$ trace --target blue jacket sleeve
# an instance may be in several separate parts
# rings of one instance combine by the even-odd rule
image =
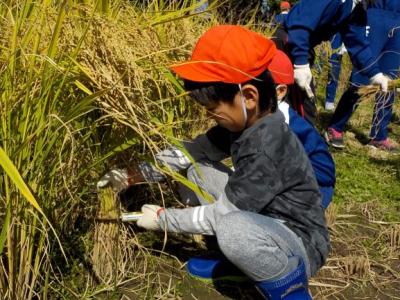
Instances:
[[[351,16],[347,26],[343,27],[340,33],[341,33],[344,43],[350,56],[352,62],[355,67],[360,70],[362,74],[369,77],[369,78],[380,72],[380,69],[372,53],[369,40],[367,36],[367,13],[360,3],[354,10]]]
[[[341,4],[341,1],[337,0],[302,0],[295,5],[290,11],[285,21],[285,26],[288,32],[288,41],[294,64],[301,65],[308,63],[308,54],[311,46],[310,43],[310,36],[319,26],[322,20],[326,23],[330,23],[330,19],[334,19]]]
[[[335,184],[335,164],[326,144],[318,132],[307,122],[302,118],[293,110],[289,107],[289,126],[296,135],[303,145],[306,152],[310,160],[316,176],[319,186],[328,187],[333,187]]]

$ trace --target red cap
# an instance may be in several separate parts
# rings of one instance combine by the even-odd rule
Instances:
[[[290,9],[291,7],[290,3],[287,1],[282,1],[280,4],[280,9]]]
[[[291,61],[287,55],[283,52],[279,50],[277,50],[273,58],[268,67],[269,71],[270,71],[275,83],[278,84],[285,84],[289,85],[294,83],[294,72],[293,65]]]
[[[234,83],[239,84],[255,78],[268,68],[274,57],[277,52],[274,42],[268,39],[260,34],[236,25],[219,25],[213,27],[204,33],[198,41],[194,49],[190,60],[182,63],[176,64],[171,67],[174,72],[179,76],[185,79],[198,82],[215,82]]]

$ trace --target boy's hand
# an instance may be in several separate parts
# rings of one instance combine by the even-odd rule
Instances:
[[[164,210],[164,208],[157,205],[146,204],[142,206],[141,210],[143,214],[143,216],[137,221],[137,225],[148,230],[161,230],[161,228],[158,222],[159,217],[160,213]]]
[[[130,184],[129,180],[128,171],[127,169],[112,169],[112,170],[106,173],[97,183],[97,189],[102,188],[111,185],[113,190],[116,192],[119,192],[127,188]]]
[[[299,87],[307,92],[307,96],[310,98],[314,97],[311,88],[312,75],[311,70],[308,63],[304,65],[294,65],[294,78]]]
[[[389,85],[390,78],[382,73],[379,73],[370,78],[370,82],[371,84],[380,85],[382,92],[387,92],[388,90],[388,83]]]

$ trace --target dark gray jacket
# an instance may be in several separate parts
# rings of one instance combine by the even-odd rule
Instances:
[[[239,135],[231,133],[225,129],[217,126],[208,131],[206,135],[201,135],[192,141],[183,144],[195,162],[204,159],[221,160],[231,154],[234,167],[234,172],[229,178],[225,191],[215,203],[199,207],[180,209],[166,209],[165,214],[161,214],[160,225],[168,231],[207,234],[215,234],[215,225],[223,214],[236,210],[245,210],[280,219],[302,239],[308,255],[312,275],[324,264],[330,250],[329,237],[317,182],[310,162],[301,143],[285,122],[283,114],[279,111],[261,119],[255,124]],[[191,162],[187,159],[182,159],[183,154],[176,150],[172,151],[168,150],[158,154],[158,160],[177,169],[186,168]],[[177,156],[181,163],[175,163]]]

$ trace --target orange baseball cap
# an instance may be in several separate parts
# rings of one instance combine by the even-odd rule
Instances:
[[[291,7],[290,3],[287,1],[282,1],[280,4],[280,8],[283,9],[290,9]]]
[[[287,57],[284,53],[276,49],[274,42],[258,33],[236,25],[219,25],[213,27],[204,33],[198,41],[194,49],[190,60],[172,65],[171,68],[179,77],[196,82],[220,82],[237,84],[245,82],[255,78],[268,68],[275,59],[274,69],[276,72],[285,73],[280,71],[279,61]]]

